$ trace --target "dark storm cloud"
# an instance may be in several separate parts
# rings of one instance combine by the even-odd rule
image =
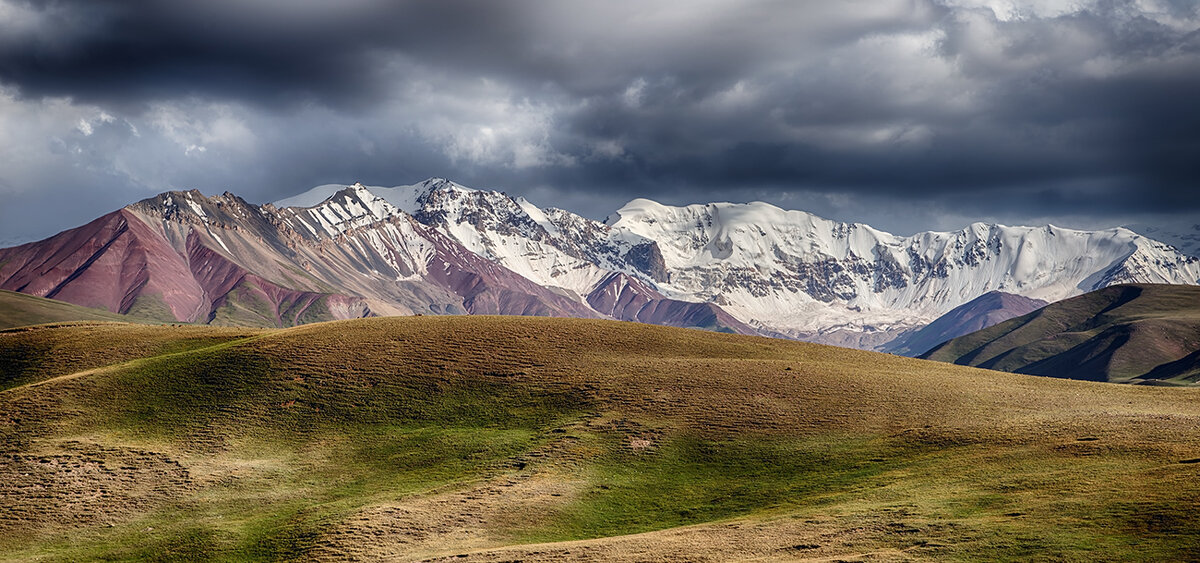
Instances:
[[[395,47],[408,40],[404,29],[386,30],[384,24],[391,21],[412,25],[415,19],[387,13],[377,15],[352,2],[344,10],[298,3],[294,7],[281,2],[271,11],[261,1],[240,6],[231,2],[180,3],[149,0],[65,0],[53,2],[29,2],[22,6],[34,15],[35,23],[18,33],[8,33],[0,57],[0,78],[19,87],[23,96],[70,96],[80,101],[119,104],[194,95],[235,98],[260,103],[314,99],[338,105],[376,99],[380,61],[372,57],[376,49]]]
[[[865,194],[899,192],[911,198],[952,198],[975,210],[1020,206],[1043,213],[1121,214],[1132,210],[1161,212],[1200,211],[1200,115],[1192,103],[1200,93],[1200,59],[1195,48],[1197,32],[1175,30],[1140,16],[1121,17],[1126,5],[1101,5],[1093,12],[1016,21],[999,21],[988,11],[962,11],[948,15],[936,25],[945,33],[937,43],[937,57],[954,68],[956,79],[934,82],[929,92],[910,100],[886,83],[871,83],[871,74],[894,72],[903,77],[904,69],[883,69],[866,59],[804,65],[805,74],[763,78],[765,94],[743,112],[723,115],[691,99],[687,92],[646,89],[648,112],[631,112],[616,103],[576,115],[572,126],[590,136],[626,136],[633,156],[628,167],[608,167],[612,182],[640,189],[662,182],[726,193],[734,186],[815,187]],[[838,135],[875,130],[877,135],[868,142],[843,142]],[[972,97],[964,110],[940,102],[965,94]],[[788,135],[787,127],[816,128],[814,135]],[[1175,6],[1195,21],[1196,5]],[[577,182],[595,178],[594,170],[578,171]]]
[[[469,184],[537,195],[544,201],[601,217],[622,200],[644,195],[672,202],[761,199],[800,206],[799,194],[829,202],[853,200],[939,209],[952,204],[957,215],[1118,218],[1134,213],[1200,213],[1200,110],[1200,6],[1185,0],[1063,2],[1058,0],[901,0],[861,2],[497,2],[271,1],[60,0],[48,2],[0,1],[0,89],[10,108],[63,116],[46,148],[44,173],[33,171],[32,156],[0,173],[9,193],[30,182],[79,185],[91,178],[119,204],[131,194],[193,185],[209,192],[229,189],[261,201],[282,197],[320,183],[347,180],[389,185],[441,174]],[[918,228],[895,218],[892,229]]]
[[[188,2],[161,0],[56,0],[48,2],[8,1],[30,15],[34,23],[4,35],[0,57],[0,79],[19,86],[25,96],[53,95],[108,102],[199,94],[268,101],[295,96],[336,104],[376,101],[392,83],[388,62],[394,58],[422,63],[422,72],[470,73],[538,85],[547,81],[576,95],[605,94],[643,73],[675,75],[700,92],[714,80],[728,79],[786,56],[790,47],[819,47],[821,41],[844,41],[864,34],[928,23],[933,7],[861,17],[839,11],[781,1],[726,5],[709,17],[688,17],[684,6],[586,2],[548,3],[529,0],[501,2],[479,0],[415,1],[351,0],[337,3],[275,0]]]

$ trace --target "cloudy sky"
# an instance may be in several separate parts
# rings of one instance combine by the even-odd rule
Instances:
[[[197,188],[208,194],[232,191],[254,202],[272,201],[323,183],[407,184],[437,175],[601,218],[635,196],[671,203],[761,200],[902,233],[960,227],[973,220],[1089,227],[1200,220],[1200,3],[1190,0],[618,1],[205,0],[0,0],[0,243],[38,239],[164,190]]]

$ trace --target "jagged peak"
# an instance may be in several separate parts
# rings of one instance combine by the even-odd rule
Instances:
[[[500,193],[487,190],[482,190],[468,187],[448,179],[440,177],[431,177],[419,183],[414,186],[424,193],[435,191],[471,193],[474,192],[483,192]]]
[[[177,200],[207,200],[207,197],[199,190],[194,188],[183,190],[171,190],[165,191],[139,201],[137,203],[163,204],[168,205],[172,204]]]
[[[361,183],[355,183],[335,192],[325,199],[322,203],[347,199],[351,198],[363,201],[367,201],[382,200],[382,199]]]
[[[208,197],[195,188],[187,190],[174,190],[163,192],[151,197],[139,201],[126,207],[131,210],[171,217],[192,216],[207,220],[208,213],[204,210],[206,206],[216,205],[214,198],[221,198],[221,196]]]
[[[309,210],[313,213],[323,213],[322,208],[331,210],[336,217],[343,220],[357,219],[365,217],[380,219],[400,215],[404,212],[360,183],[356,183],[340,190],[329,196],[326,200]]]

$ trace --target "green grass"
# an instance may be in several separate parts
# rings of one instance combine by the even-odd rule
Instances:
[[[326,386],[298,383],[245,340],[235,340],[200,349],[166,354],[131,362],[95,378],[95,389],[72,404],[88,415],[60,422],[59,432],[66,435],[103,433],[122,443],[136,443],[171,449],[181,445],[236,464],[248,463],[255,468],[245,479],[207,489],[200,497],[172,504],[128,524],[82,537],[75,535],[43,546],[44,551],[66,559],[127,560],[170,560],[173,553],[191,559],[270,560],[300,556],[328,526],[371,502],[390,499],[513,470],[503,462],[545,443],[547,431],[575,417],[584,404],[575,396],[530,388],[512,394],[489,382],[450,382],[409,374],[381,381],[343,386],[328,396]]]
[[[256,288],[247,282],[243,281],[233,288],[224,296],[223,301],[213,312],[210,324],[218,326],[245,326],[267,328],[278,327],[278,322],[274,305],[260,295]]]
[[[848,528],[877,528],[875,540],[942,559],[993,561],[1062,560],[1192,560],[1200,555],[1200,539],[1194,501],[1187,494],[1163,490],[1152,480],[1163,478],[1163,467],[1130,453],[1094,460],[1031,448],[993,448],[965,445],[943,448],[884,437],[834,436],[800,440],[714,440],[682,435],[653,452],[635,453],[610,447],[603,459],[587,468],[587,486],[580,497],[541,524],[509,530],[515,542],[550,542],[631,534],[750,516],[762,518],[836,518]],[[1111,480],[1108,488],[1093,489],[1078,482],[1081,473],[1092,479]],[[1188,478],[1178,467],[1167,467],[1172,480]],[[1140,491],[1137,500],[1128,500],[1130,490]]]
[[[161,296],[144,293],[137,296],[126,312],[127,317],[134,320],[139,319],[168,323],[176,321],[176,317],[167,304],[163,300]]]
[[[619,447],[620,436],[609,435],[597,438],[606,442],[606,455],[589,468],[588,487],[581,499],[564,510],[549,527],[520,534],[522,541],[559,541],[637,533],[746,515],[765,510],[776,511],[803,503],[821,504],[825,496],[878,476],[895,462],[896,448],[876,439],[851,436],[801,440],[789,439],[758,439],[714,440],[685,435],[674,438],[654,449],[637,452]]]
[[[84,407],[93,417],[80,420],[81,428],[102,427],[123,432],[136,439],[178,440],[214,428],[228,428],[231,437],[240,437],[238,428],[252,429],[256,435],[271,434],[287,440],[332,425],[425,424],[471,427],[538,428],[556,424],[563,416],[584,406],[577,394],[548,392],[534,387],[515,389],[489,381],[471,380],[452,381],[411,372],[376,379],[331,377],[325,372],[294,372],[273,365],[276,360],[237,340],[196,351],[170,354],[136,362],[96,382],[96,390],[87,397]]]
[[[499,462],[526,451],[540,443],[535,432],[523,429],[442,428],[429,427],[347,428],[284,446],[274,440],[245,445],[246,451],[257,451],[269,465],[235,482],[211,487],[198,497],[169,505],[119,527],[63,538],[37,548],[58,558],[77,560],[191,560],[270,561],[302,557],[329,528],[364,506],[470,481],[502,471]]]
[[[197,327],[167,327],[106,323],[73,323],[69,324],[20,328],[0,331],[0,390],[86,370],[152,357],[209,347],[254,335],[254,331],[242,329],[216,329]]]
[[[0,560],[270,560],[311,558],[346,530],[354,547],[392,546],[407,560],[517,544],[509,559],[549,557],[557,547],[520,548],[518,544],[580,540],[648,542],[631,551],[595,552],[595,556],[738,558],[718,550],[722,541],[774,557],[850,558],[866,553],[960,560],[1188,560],[1200,557],[1200,508],[1192,458],[1200,458],[1200,402],[1193,390],[1104,385],[1021,376],[827,347],[625,323],[546,319],[396,318],[333,323],[276,331],[122,325],[50,327],[0,334],[0,345],[43,344],[41,379],[78,366],[109,366],[88,375],[0,391],[0,505],[30,515],[37,526],[15,526],[0,517]],[[410,545],[360,528],[381,507],[415,511]],[[77,476],[83,484],[67,499],[9,492],[32,468],[68,483]],[[111,476],[133,475],[119,487],[164,492],[162,496],[86,500],[91,491],[119,486],[88,472],[87,457],[107,459]],[[175,483],[120,456],[128,450],[155,452],[179,463],[188,477]],[[699,525],[687,548],[655,547],[659,531]],[[103,517],[80,524],[60,516],[57,507],[72,502]],[[731,526],[752,526],[753,534],[728,540]],[[70,444],[104,446],[98,453],[81,453]],[[13,347],[1,367],[23,356]]]
[[[93,309],[55,300],[4,290],[0,290],[0,329],[56,322],[71,321],[119,321],[129,322],[132,318],[100,309]]]
[[[303,299],[294,302],[281,304],[281,318],[290,326],[327,321],[334,319],[325,302],[327,297],[320,297],[306,307],[302,305],[307,301]]]

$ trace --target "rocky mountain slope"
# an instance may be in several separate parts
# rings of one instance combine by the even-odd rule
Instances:
[[[953,309],[924,327],[905,334],[883,346],[880,351],[908,356],[917,356],[948,340],[986,328],[1015,317],[1027,314],[1047,305],[1046,301],[1028,298],[1018,295],[996,291],[992,291]]]
[[[317,321],[378,315],[459,313],[618,318],[749,333],[753,330],[708,304],[673,301],[641,284],[620,288],[627,300],[623,307],[601,315],[581,296],[553,286],[544,286],[464,246],[443,231],[426,224],[358,185],[339,190],[311,207],[254,206],[229,193],[208,198],[197,192],[170,192],[137,203],[45,240],[0,251],[0,288],[158,320],[258,326],[288,326]],[[627,301],[640,290],[643,309],[631,309]]]
[[[1004,371],[1074,379],[1123,382],[1195,382],[1200,376],[1200,287],[1138,284],[1109,287],[1049,305],[1037,311],[944,343],[920,357],[929,359]]]
[[[208,198],[196,192],[171,192],[138,203],[50,239],[0,251],[0,288],[159,319],[270,326],[372,315],[463,312],[610,318],[798,338],[865,348],[878,347],[989,291],[997,290],[1054,301],[1120,282],[1195,284],[1200,280],[1200,260],[1125,229],[1079,231],[1054,227],[1011,227],[978,223],[956,232],[926,232],[903,238],[860,224],[838,222],[761,203],[667,206],[643,199],[633,200],[602,223],[559,209],[542,209],[524,199],[435,178],[411,186],[378,187],[327,185],[270,205],[254,206],[229,193]]]
[[[366,188],[477,253],[543,285],[585,296],[613,271],[622,272],[669,298],[712,304],[762,333],[874,349],[989,291],[997,290],[1050,301],[1123,282],[1195,284],[1200,280],[1200,260],[1128,230],[1081,231],[1054,227],[1013,227],[975,223],[960,231],[920,233],[903,238],[860,224],[831,221],[802,211],[786,211],[765,203],[668,206],[644,199],[633,200],[602,223],[558,209],[540,209],[524,199],[492,191],[470,189],[445,179],[431,179],[416,185]],[[329,184],[275,205],[310,205],[340,188]]]

